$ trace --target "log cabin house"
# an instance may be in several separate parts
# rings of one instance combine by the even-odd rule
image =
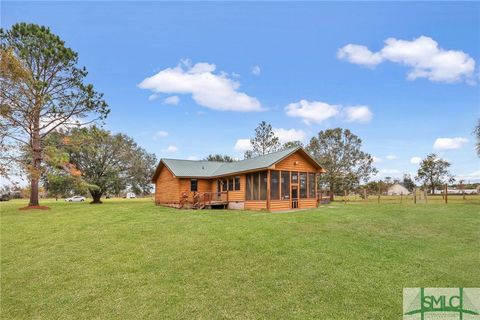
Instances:
[[[302,147],[296,147],[237,162],[224,162],[196,161],[172,159],[161,159],[151,180],[155,185],[155,204],[181,208],[189,208],[220,207],[232,209],[262,210],[275,211],[302,208],[313,208],[317,206],[317,177],[325,170]]]

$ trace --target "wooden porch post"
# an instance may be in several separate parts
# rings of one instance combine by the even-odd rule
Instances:
[[[267,173],[267,203],[266,201],[267,210],[270,211],[270,170],[268,170]]]

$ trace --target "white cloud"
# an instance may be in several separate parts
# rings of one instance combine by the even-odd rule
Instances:
[[[326,120],[339,114],[341,106],[337,105],[330,105],[330,104],[318,101],[308,101],[303,99],[298,102],[291,103],[285,107],[286,114],[291,117],[297,117],[302,119],[304,123],[309,124],[313,122],[320,123]]]
[[[198,160],[198,157],[196,156],[191,156],[187,157],[187,160]]]
[[[334,105],[319,101],[308,101],[303,99],[298,102],[288,104],[285,108],[286,114],[291,117],[296,117],[301,118],[303,122],[307,124],[316,123],[320,123],[328,119],[341,115],[344,117],[347,122],[360,122],[365,123],[370,121],[373,115],[368,106],[350,106]]]
[[[190,94],[195,102],[200,105],[212,109],[224,111],[240,111],[244,112],[253,111],[262,111],[263,109],[260,103],[256,98],[239,91],[240,83],[232,78],[226,73],[222,72],[218,73],[214,73],[216,65],[207,63],[198,63],[192,66],[189,60],[182,60],[180,64],[173,68],[167,68],[150,77],[143,80],[138,86],[142,89],[148,89],[157,94],[161,93],[172,94]]]
[[[433,148],[437,150],[442,150],[459,149],[469,141],[465,138],[461,137],[456,137],[454,138],[437,138],[435,142],[434,143]]]
[[[250,139],[238,139],[235,144],[234,149],[235,151],[240,152],[244,152],[250,149],[251,148]]]
[[[304,141],[306,137],[306,133],[302,130],[298,129],[291,129],[277,128],[273,128],[273,133],[274,131],[275,136],[279,138],[280,143],[285,143],[291,141]]]
[[[472,182],[472,180],[476,181],[480,181],[480,170],[479,170],[466,174],[460,174],[455,177],[457,181],[464,180]]]
[[[422,160],[422,158],[420,157],[414,156],[416,157],[412,157],[410,160],[410,163],[413,164],[420,164]]]
[[[163,152],[170,153],[178,152],[177,151],[179,150],[176,146],[172,145],[169,146],[165,149],[160,150]]]
[[[154,93],[154,94],[149,95],[148,100],[149,101],[153,101],[159,98],[161,95],[159,94]]]
[[[351,63],[358,64],[371,67],[375,66],[383,61],[383,56],[379,53],[374,53],[369,50],[366,46],[352,44],[348,44],[338,50],[337,55],[338,59],[343,59],[348,61]]]
[[[154,138],[156,140],[157,140],[161,138],[167,137],[170,134],[166,131],[161,130],[156,132],[155,131]]]
[[[396,155],[388,155],[387,154],[386,159],[390,160],[394,160],[398,158],[397,157]]]
[[[431,38],[426,36],[421,36],[411,41],[389,38],[385,40],[385,45],[379,52],[372,52],[366,47],[361,45],[349,44],[339,49],[337,53],[337,57],[355,64],[371,67],[375,66],[385,61],[389,61],[407,66],[411,68],[408,73],[407,79],[412,80],[419,78],[425,78],[435,82],[443,82],[450,83],[464,80],[468,83],[473,83],[475,68],[475,60],[462,51],[446,50],[440,48],[437,42]]]
[[[398,174],[401,172],[397,169],[380,169],[379,172],[383,174]]]
[[[376,175],[379,178],[391,177],[392,178],[400,178],[402,177],[402,173],[400,170],[396,169],[392,169],[384,168],[385,169],[380,169]]]
[[[180,100],[181,99],[177,96],[172,96],[165,98],[163,102],[164,104],[173,105],[178,105],[178,104]]]
[[[261,70],[259,66],[258,65],[254,65],[256,66],[253,66],[251,72],[253,75],[257,75],[257,76],[261,74]]]
[[[380,163],[384,160],[380,157],[372,156],[374,164],[375,163]]]
[[[50,116],[44,116],[40,118],[40,132],[43,133],[47,132],[51,130],[55,131],[72,129],[73,128],[82,128],[89,127],[93,125],[93,123],[88,123],[88,120],[82,119],[75,116],[70,117],[68,120],[63,119],[60,117],[54,116],[56,117]]]
[[[366,123],[370,121],[372,119],[373,115],[368,106],[350,106],[345,108],[343,112],[344,112],[346,119],[347,122],[357,122]]]

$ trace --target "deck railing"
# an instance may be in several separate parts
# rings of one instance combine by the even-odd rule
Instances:
[[[228,200],[228,191],[223,191],[221,192],[200,192],[200,201],[205,203],[208,204],[212,202],[227,202]]]
[[[220,192],[190,192],[187,196],[183,196],[180,200],[180,208],[184,208],[187,204],[192,206],[195,208],[202,208],[208,205],[222,204],[226,204],[228,201],[228,191],[224,191]]]

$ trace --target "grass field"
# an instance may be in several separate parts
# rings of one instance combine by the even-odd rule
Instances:
[[[157,207],[149,200],[109,200],[103,205],[43,201],[53,209],[49,211],[19,211],[26,201],[10,201],[1,205],[1,319],[315,319],[400,319],[402,312],[402,288],[407,287],[480,287],[480,201],[469,201],[462,204],[348,204],[336,203],[313,210],[284,213],[233,211],[189,211]]]

